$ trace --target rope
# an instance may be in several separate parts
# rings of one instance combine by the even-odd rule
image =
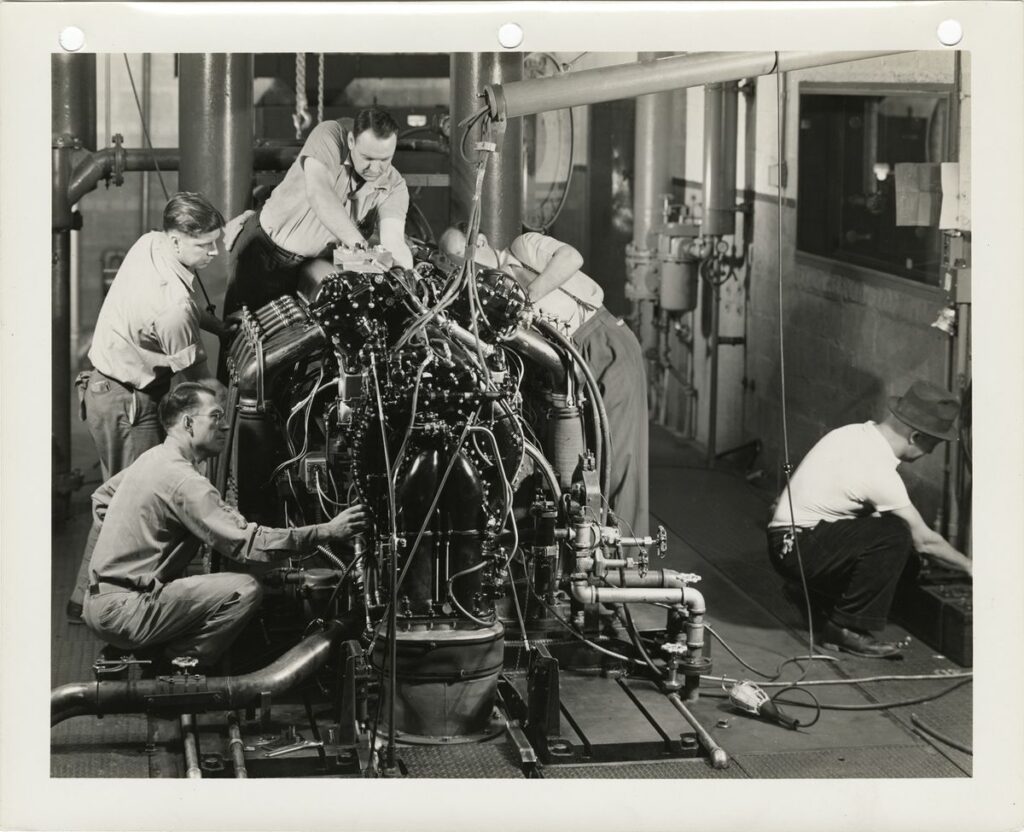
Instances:
[[[296,108],[293,117],[293,122],[295,129],[295,139],[302,139],[304,130],[308,129],[312,121],[308,106],[308,101],[306,93],[306,53],[298,51],[295,55],[295,92]]]
[[[317,124],[322,123],[324,116],[324,100],[325,78],[325,53],[318,53],[318,86],[317,109]]]

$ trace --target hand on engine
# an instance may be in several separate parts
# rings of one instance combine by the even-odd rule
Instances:
[[[367,509],[362,504],[356,504],[345,509],[332,519],[323,525],[323,529],[329,538],[340,541],[346,540],[366,530],[370,518]]]

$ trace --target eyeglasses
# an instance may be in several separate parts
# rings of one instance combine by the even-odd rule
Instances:
[[[226,423],[226,414],[222,411],[211,411],[213,412],[196,414],[196,416],[203,416],[218,424]]]

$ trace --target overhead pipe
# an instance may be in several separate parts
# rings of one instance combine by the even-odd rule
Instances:
[[[509,82],[497,82],[487,85],[484,90],[490,118],[507,119],[575,106],[599,103],[717,82],[737,81],[743,78],[882,57],[902,53],[898,51],[880,51],[780,52],[711,52],[661,58],[654,61],[604,67],[543,78]]]
[[[453,53],[450,60],[451,95],[450,106],[452,129],[450,158],[451,164],[450,216],[454,220],[468,220],[475,193],[475,169],[480,153],[473,148],[474,141],[479,139],[476,128],[466,142],[466,159],[462,154],[463,128],[456,125],[486,106],[480,91],[486,86],[522,83],[524,60],[523,52],[503,53]],[[522,231],[523,165],[522,122],[517,120],[503,123],[504,135],[488,164],[482,190],[480,230],[496,249],[507,248]]]
[[[175,677],[130,681],[79,682],[61,686],[51,691],[51,727],[73,716],[157,712],[182,713],[245,708],[257,705],[262,695],[275,696],[289,690],[307,679],[326,663],[343,634],[341,622],[331,621],[323,631],[312,634],[262,670],[238,676],[210,677],[191,675],[179,680]]]

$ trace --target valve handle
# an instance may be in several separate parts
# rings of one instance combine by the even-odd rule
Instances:
[[[663,558],[666,556],[668,549],[668,541],[667,530],[663,525],[659,525],[656,540],[659,557]]]

